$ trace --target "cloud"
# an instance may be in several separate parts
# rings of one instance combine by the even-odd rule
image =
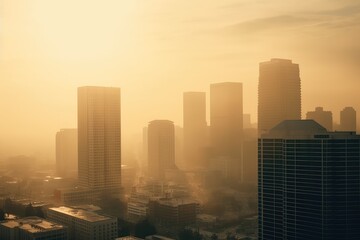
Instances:
[[[226,30],[234,32],[247,33],[254,33],[262,31],[271,31],[275,29],[288,29],[314,23],[315,19],[302,17],[291,15],[280,15],[276,16],[264,18],[260,18],[248,21],[241,22],[233,25],[227,26]]]

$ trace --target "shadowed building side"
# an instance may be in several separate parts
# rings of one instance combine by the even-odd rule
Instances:
[[[360,217],[360,136],[352,132],[329,132],[319,124],[312,120],[287,120],[277,125],[267,134],[263,134],[258,146],[259,156],[258,204],[259,228],[258,239],[324,239],[328,240],[347,239],[360,239],[360,230],[359,225]]]

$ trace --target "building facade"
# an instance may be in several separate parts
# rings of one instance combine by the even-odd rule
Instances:
[[[173,122],[168,120],[154,120],[149,123],[148,128],[148,168],[150,176],[157,180],[163,180],[165,176],[165,171],[168,169],[176,169],[175,160],[175,130]]]
[[[296,121],[284,121],[272,129],[269,134],[264,134],[259,141],[259,174],[258,187],[259,239],[355,239],[360,239],[360,230],[359,226],[360,218],[360,136],[350,132],[329,132],[313,120],[300,120]]]
[[[77,129],[62,129],[56,133],[56,171],[58,176],[65,177],[77,177],[78,167],[78,155],[77,146],[78,144]]]
[[[329,131],[332,131],[333,127],[333,116],[331,111],[324,111],[322,107],[317,107],[316,106],[315,111],[311,111],[307,112],[306,117],[306,119],[310,119],[314,120],[322,126],[326,128],[328,132]]]
[[[149,218],[155,221],[168,226],[184,226],[192,224],[196,222],[196,216],[198,209],[198,203],[190,199],[163,198],[159,199],[150,200],[149,205]]]
[[[258,100],[258,131],[259,135],[263,134],[270,130],[270,129],[284,120],[297,120],[301,119],[301,82],[299,74],[299,64],[293,64],[291,60],[281,59],[272,59],[269,61],[260,63],[259,68]]]
[[[226,177],[231,180],[242,181],[242,160],[243,128],[243,102],[242,83],[238,82],[226,82],[222,83],[210,84],[210,143],[213,153],[213,157],[221,159],[228,159],[225,166],[228,170],[228,174]]]
[[[190,170],[205,167],[204,153],[204,149],[206,145],[207,128],[206,117],[206,96],[205,92],[185,92],[183,95],[183,122],[184,144],[184,156],[185,168]]]
[[[69,231],[69,240],[112,240],[117,237],[118,231],[117,218],[103,215],[90,211],[81,208],[69,207],[63,207],[59,207],[49,208],[47,212],[47,217],[53,221],[58,222],[68,227]]]
[[[120,89],[108,87],[80,87],[78,90],[78,174],[80,186],[93,189],[97,189],[103,191],[118,191],[121,186],[121,131],[120,108]]]

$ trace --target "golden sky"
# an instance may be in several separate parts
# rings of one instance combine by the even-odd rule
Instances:
[[[208,91],[210,82],[239,81],[244,85],[244,112],[252,114],[252,119],[256,123],[258,63],[273,58],[288,58],[301,65],[303,115],[317,106],[323,106],[325,110],[332,110],[336,121],[340,110],[346,106],[354,106],[360,113],[360,2],[356,0],[315,0],[309,1],[287,0],[195,0],[189,1],[163,0],[0,0],[0,158],[20,154],[34,155],[54,161],[54,145],[55,133],[61,128],[76,127],[76,90],[78,86],[91,85],[122,87],[122,120],[123,140],[125,144],[130,137],[140,134],[141,128],[154,119],[171,119],[178,125],[182,125],[182,91]]]

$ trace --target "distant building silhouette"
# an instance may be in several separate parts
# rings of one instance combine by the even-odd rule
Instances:
[[[168,169],[176,169],[175,160],[175,130],[173,122],[168,120],[154,120],[149,123],[148,128],[148,163],[149,175],[158,180],[164,180],[165,176],[165,171]]]
[[[206,143],[207,128],[206,117],[206,96],[205,92],[185,92],[183,95],[183,114],[184,148],[184,154],[185,168],[190,169],[199,168],[204,167],[204,150]]]
[[[258,97],[258,133],[260,134],[265,133],[273,127],[284,120],[297,120],[301,119],[301,82],[299,74],[299,64],[293,64],[291,60],[281,59],[272,59],[269,61],[260,63],[259,74]]]
[[[258,192],[259,232],[258,236],[260,240],[267,239],[360,239],[360,230],[359,226],[360,218],[360,136],[349,132],[329,132],[319,124],[312,120],[287,120],[277,125],[267,134],[263,134],[259,142],[259,169]]]
[[[322,126],[326,128],[328,131],[332,131],[333,129],[333,119],[332,112],[330,111],[324,111],[322,107],[317,107],[316,106],[315,111],[311,111],[307,112],[306,117],[306,119],[310,119],[314,120]]]
[[[56,171],[58,176],[63,177],[77,177],[78,165],[78,153],[77,148],[78,142],[77,133],[77,129],[62,129],[56,133]]]
[[[80,87],[78,90],[78,156],[79,182],[80,186],[92,189],[105,190],[111,192],[117,192],[121,187],[121,135],[120,104],[120,88],[104,87]]]
[[[354,108],[350,107],[345,107],[340,113],[340,130],[343,131],[352,131],[356,132],[356,123],[357,119],[356,116],[356,112]]]
[[[242,181],[242,154],[243,132],[243,102],[242,83],[238,82],[226,82],[222,83],[210,84],[210,132],[211,146],[213,150],[213,156],[223,162],[223,163],[227,177],[231,180]]]

